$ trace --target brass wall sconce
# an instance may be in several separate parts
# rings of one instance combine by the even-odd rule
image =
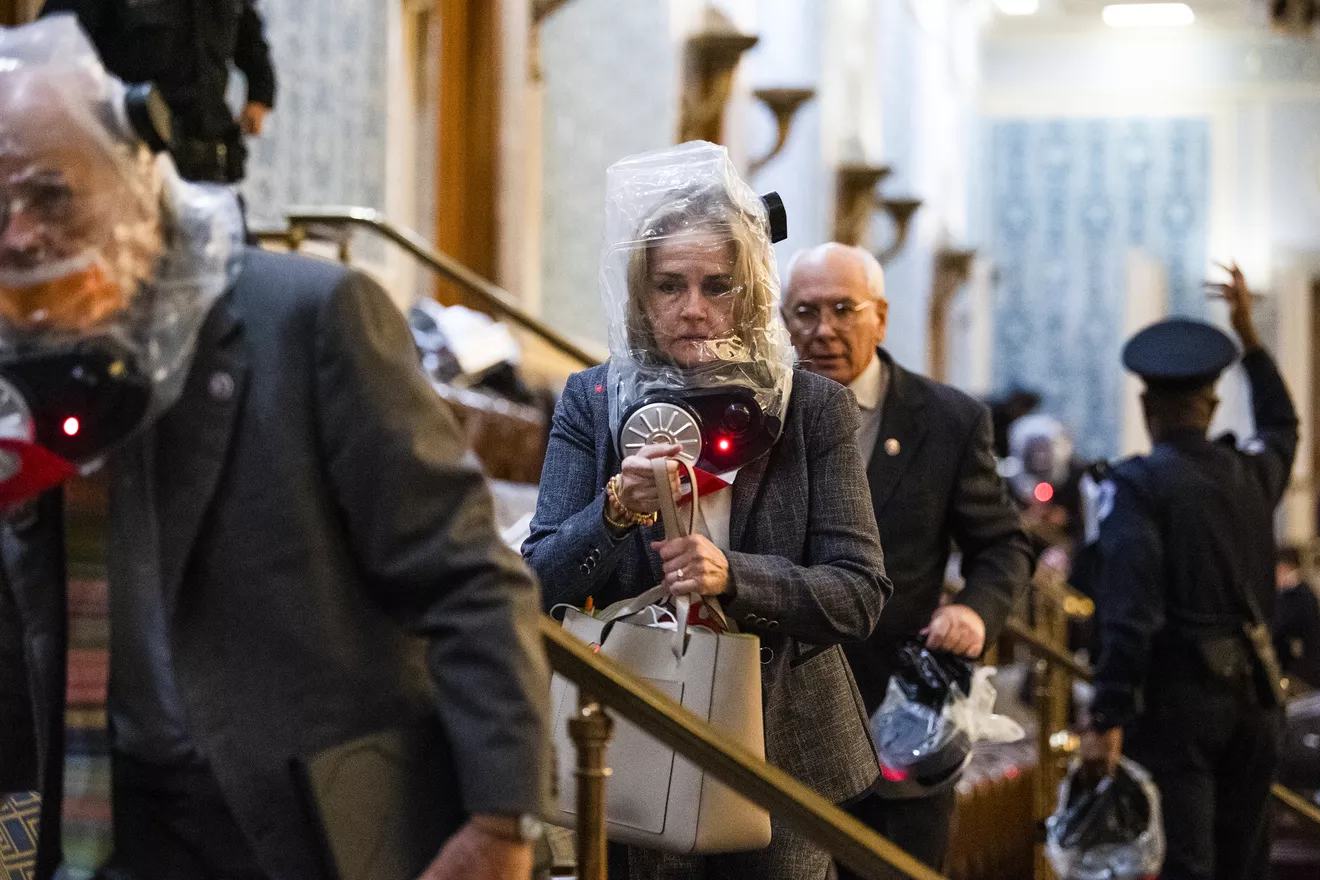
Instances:
[[[891,173],[890,167],[856,163],[845,163],[836,170],[836,214],[833,240],[841,243],[859,246],[863,244],[876,203],[876,186]]]
[[[528,49],[528,69],[532,82],[539,83],[543,81],[543,72],[540,49],[542,26],[547,18],[568,2],[568,0],[534,0],[530,12],[530,33]]]
[[[1277,32],[1297,36],[1309,36],[1320,22],[1320,4],[1315,0],[1272,0],[1269,4],[1273,29]]]
[[[686,48],[684,87],[678,141],[703,140],[721,143],[725,106],[731,93],[735,71],[743,53],[758,43],[758,37],[738,31],[728,19],[715,9],[707,9],[705,29],[689,37]]]
[[[765,165],[782,151],[789,137],[793,121],[800,108],[815,96],[815,90],[808,88],[765,88],[754,91],[755,97],[763,103],[775,117],[777,128],[776,142],[768,153],[750,163],[749,174],[754,175]]]
[[[882,266],[892,260],[905,247],[913,217],[922,204],[921,200],[903,199],[883,199],[875,192],[879,183],[891,173],[891,169],[885,166],[851,163],[845,163],[838,168],[836,175],[836,214],[834,241],[857,246],[864,246],[876,206],[882,207],[891,219],[895,232],[892,244],[876,255]]]
[[[908,199],[881,199],[881,205],[889,216],[894,226],[895,234],[893,243],[887,248],[875,255],[882,265],[886,265],[903,250],[906,244],[911,223],[913,217],[922,204],[922,200]]]
[[[952,303],[958,291],[970,278],[976,250],[942,249],[936,254],[928,316],[928,374],[934,381],[948,381],[948,318]]]

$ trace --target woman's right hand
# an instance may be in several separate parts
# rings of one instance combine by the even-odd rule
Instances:
[[[651,444],[642,447],[636,454],[626,457],[621,464],[621,476],[618,497],[621,504],[631,513],[646,515],[656,513],[661,505],[653,471],[652,461],[656,459],[669,459],[668,468],[672,492],[677,500],[680,492],[679,470],[677,461],[671,460],[681,453],[682,447],[676,444]]]

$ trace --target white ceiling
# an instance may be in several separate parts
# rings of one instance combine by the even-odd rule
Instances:
[[[1040,0],[1040,11],[1030,16],[1007,16],[994,10],[989,28],[991,36],[1040,35],[1051,33],[1069,33],[1106,28],[1101,21],[1101,9],[1110,3],[1122,0]],[[1196,16],[1196,27],[1219,29],[1241,29],[1266,27],[1266,17],[1262,0],[1182,0],[1193,9]]]

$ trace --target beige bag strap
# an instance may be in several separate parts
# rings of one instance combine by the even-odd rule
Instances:
[[[688,475],[691,486],[691,510],[689,519],[686,524],[681,520],[677,510],[677,504],[669,478],[668,459],[652,459],[652,469],[660,502],[660,512],[666,537],[684,537],[692,534],[696,527],[699,497],[696,475],[692,464],[683,459],[677,459],[678,467]],[[691,604],[702,601],[699,593],[674,597],[676,628],[673,649],[676,659],[682,660],[685,643],[685,635]]]
[[[652,468],[660,503],[661,520],[664,526],[666,537],[684,537],[693,533],[696,528],[699,498],[696,475],[693,466],[685,460],[677,459],[680,470],[686,472],[690,482],[692,496],[690,516],[686,525],[680,520],[677,509],[677,500],[672,493],[669,478],[668,463],[669,459],[652,459]]]

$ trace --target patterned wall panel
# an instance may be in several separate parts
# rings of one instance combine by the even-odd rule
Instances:
[[[1119,351],[1122,343],[1125,255],[1132,246],[1153,254],[1167,269],[1169,313],[1201,315],[1206,307],[1200,284],[1206,261],[1210,131],[1205,119],[996,120],[987,125],[989,224],[986,247],[999,272],[995,300],[994,380],[996,388],[1027,387],[1043,393],[1043,409],[1061,417],[1074,428],[1080,455],[1105,458],[1118,453],[1121,424]]]
[[[675,141],[679,50],[672,39],[668,0],[576,0],[556,12],[544,25],[541,50],[545,78],[542,243],[543,313],[547,321],[564,333],[603,341],[605,337],[597,280],[604,214],[604,172],[611,163],[629,154],[670,145]]]
[[[277,106],[262,137],[249,140],[251,153],[245,190],[254,227],[282,225],[284,209],[293,204],[355,204],[385,209],[387,34],[389,9],[386,0],[263,0],[260,4],[278,76]]]

